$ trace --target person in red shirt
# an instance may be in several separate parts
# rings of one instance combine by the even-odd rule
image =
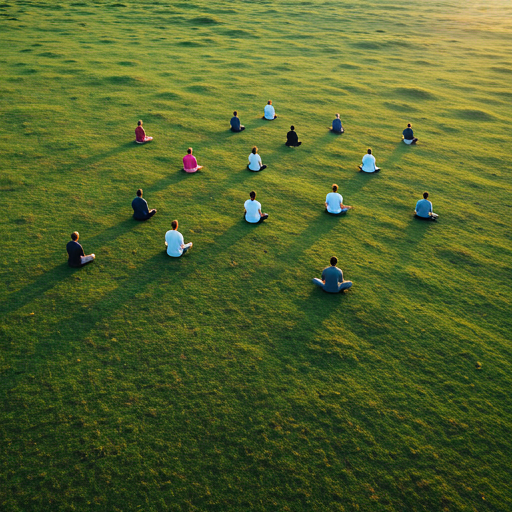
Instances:
[[[153,137],[150,137],[146,136],[145,131],[142,126],[143,122],[144,121],[140,120],[139,119],[137,128],[135,129],[136,139],[136,143],[142,144],[153,140]]]
[[[201,166],[197,165],[197,160],[192,154],[193,149],[190,146],[187,150],[187,154],[183,159],[183,169],[184,171],[189,173],[193,173],[203,168],[203,166]]]

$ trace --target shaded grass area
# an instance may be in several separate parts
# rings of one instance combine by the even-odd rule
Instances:
[[[0,187],[6,206],[0,229],[1,444],[0,493],[2,510],[225,510],[356,511],[510,510],[511,400],[510,289],[511,261],[509,132],[510,102],[510,7],[498,1],[470,4],[452,0],[436,4],[325,2],[186,2],[38,2],[28,0],[0,4],[2,42],[0,93],[4,121]],[[353,288],[345,295],[327,296],[310,284],[335,253]],[[73,230],[79,230],[85,251],[97,253],[97,262],[77,271],[66,265],[65,244]],[[184,259],[172,260],[164,254],[163,239],[174,217],[193,249]],[[323,214],[323,199],[334,181],[353,210],[342,219]],[[242,221],[243,203],[252,188],[271,218],[259,227]],[[130,204],[138,187],[158,214],[144,225],[132,221]],[[429,224],[411,218],[414,204],[428,189],[441,221]],[[370,145],[383,171],[374,177],[356,173],[356,165]],[[205,168],[194,176],[180,172],[181,159],[189,145]],[[247,155],[255,144],[269,168],[258,175],[246,171]],[[138,118],[155,140],[142,148],[131,143]],[[409,121],[421,141],[415,148],[400,144],[400,133]],[[294,124],[304,145],[294,150],[283,146],[289,125]],[[270,124],[259,119],[267,99],[273,99],[279,118]],[[241,135],[226,130],[234,108],[247,128]],[[337,111],[347,131],[338,138],[326,130]]]

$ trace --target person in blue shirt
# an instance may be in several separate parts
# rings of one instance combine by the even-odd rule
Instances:
[[[245,130],[245,126],[241,125],[240,118],[239,120],[237,111],[233,111],[233,116],[230,121],[231,131],[235,132],[239,132]]]
[[[68,263],[70,267],[78,268],[83,266],[95,260],[95,254],[85,255],[82,245],[78,241],[79,237],[79,233],[76,231],[71,234],[71,241],[67,243],[66,247],[68,255]]]
[[[336,118],[333,120],[332,125],[331,131],[337,133],[344,133],[344,128],[342,127],[342,123],[340,118],[340,114],[338,112],[336,115]]]
[[[325,292],[332,293],[337,293],[342,291],[351,287],[353,283],[350,281],[344,281],[342,270],[336,267],[338,260],[334,255],[330,260],[330,267],[327,267],[323,270],[321,279],[315,278],[313,279],[313,283],[322,288]]]
[[[407,127],[403,132],[402,138],[403,140],[407,145],[414,144],[418,141],[418,138],[415,138],[413,134],[412,126],[409,122],[407,126]]]
[[[429,194],[428,192],[423,192],[423,199],[418,201],[415,208],[415,215],[420,218],[430,220],[435,220],[438,218],[438,214],[434,213],[431,201],[428,200]]]
[[[137,193],[137,197],[132,201],[132,207],[134,211],[133,216],[134,220],[143,221],[147,220],[153,216],[158,211],[155,209],[149,210],[147,202],[142,197],[143,192],[142,189],[138,189],[136,195]]]

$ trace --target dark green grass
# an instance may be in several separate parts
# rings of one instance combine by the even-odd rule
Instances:
[[[46,510],[379,511],[511,511],[511,293],[510,76],[511,8],[507,2],[321,2],[139,2],[131,1],[38,2],[26,0],[0,4],[2,141],[0,186],[4,208],[0,226],[1,304],[0,311],[1,426],[0,509],[10,511]],[[311,284],[334,253],[354,287],[344,295],[329,297]],[[182,260],[170,260],[163,251],[164,235],[174,217],[193,248]],[[86,250],[97,254],[95,263],[77,271],[66,266],[65,244],[76,229]],[[342,219],[324,215],[322,203],[333,181],[354,210]],[[253,188],[270,218],[264,225],[250,226],[242,221],[243,203]],[[411,211],[424,189],[429,191],[440,220],[437,224],[414,221]],[[158,215],[143,225],[132,221],[130,203],[139,186]],[[369,145],[383,171],[374,177],[354,172]],[[194,176],[180,172],[181,159],[190,144],[204,169]],[[254,175],[245,169],[251,147],[257,144],[268,170]],[[155,142],[141,147],[131,143],[139,117]],[[406,122],[412,122],[421,144],[407,148],[399,139]],[[294,124],[304,146],[292,150],[283,145],[289,125]],[[247,131],[233,135],[227,129],[232,110],[237,109]],[[325,129],[339,111],[347,133],[336,138]],[[266,100],[273,99],[279,119],[271,123],[260,120]]]

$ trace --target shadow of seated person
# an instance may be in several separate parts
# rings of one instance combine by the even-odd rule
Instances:
[[[298,140],[298,136],[296,132],[295,131],[295,127],[292,125],[289,132],[287,132],[287,140],[285,144],[286,146],[291,147],[297,147],[301,145],[303,143]]]

